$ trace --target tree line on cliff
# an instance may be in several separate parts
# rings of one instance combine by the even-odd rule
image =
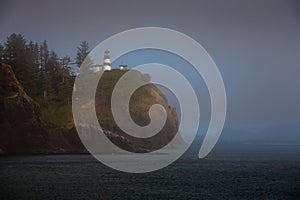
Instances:
[[[42,105],[57,104],[70,104],[75,76],[71,69],[71,65],[76,65],[79,67],[89,52],[89,47],[87,42],[83,41],[77,49],[77,55],[74,61],[68,56],[59,57],[57,53],[49,50],[47,41],[45,39],[41,44],[31,41],[27,41],[23,35],[14,33],[9,36],[4,44],[0,44],[0,62],[2,62],[11,65],[18,79],[28,94]]]

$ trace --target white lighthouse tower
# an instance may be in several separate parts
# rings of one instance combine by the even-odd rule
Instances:
[[[104,71],[109,70],[111,70],[111,63],[109,53],[110,53],[107,49],[104,53],[104,58],[103,69]]]

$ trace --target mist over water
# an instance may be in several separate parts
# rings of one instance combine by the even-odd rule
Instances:
[[[252,148],[228,145],[217,145],[213,152],[203,160],[199,160],[193,149],[194,148],[198,150],[198,146],[193,145],[189,151],[180,159],[166,168],[153,172],[142,174],[131,174],[119,172],[103,165],[89,155],[71,155],[6,157],[0,159],[0,175],[1,179],[0,186],[0,199],[7,199],[100,199],[129,199],[146,197],[152,199],[195,199],[238,198],[269,199],[279,198],[290,199],[296,199],[299,194],[299,175],[300,164],[299,147],[284,147],[285,156],[280,154],[274,146],[257,146]],[[121,159],[114,162],[122,162]]]
[[[225,85],[227,100],[227,111],[225,126],[217,143],[205,159],[198,159],[198,153],[208,128],[211,115],[211,106],[210,95],[203,79],[187,60],[170,52],[152,49],[137,50],[121,56],[112,63],[113,68],[122,64],[127,65],[129,69],[145,63],[160,63],[176,69],[188,79],[198,97],[201,116],[196,138],[182,157],[175,162],[160,170],[142,174],[126,173],[111,169],[98,161],[91,154],[63,155],[14,155],[0,156],[0,199],[116,199],[276,199],[299,199],[300,195],[300,92],[299,88],[300,16],[300,0],[262,0],[242,1],[237,0],[185,1],[170,0],[158,1],[123,1],[107,0],[82,2],[78,1],[39,1],[33,0],[25,1],[5,0],[0,3],[0,42],[4,47],[7,37],[14,33],[23,34],[27,41],[41,42],[47,39],[50,50],[55,50],[60,58],[67,55],[75,59],[78,45],[85,40],[89,43],[91,49],[110,36],[128,29],[146,27],[164,27],[179,31],[193,38],[205,48],[218,67]],[[136,156],[117,154],[102,155],[121,166],[126,166],[125,158],[138,160],[137,167],[142,168],[145,163],[153,161],[142,153]],[[170,107],[175,107],[179,118],[181,115],[178,100],[167,88],[156,85],[166,95]],[[191,129],[188,123],[178,131],[184,133],[184,140],[191,141]],[[173,153],[171,149],[160,154],[162,158]],[[78,68],[72,65],[72,71],[77,72]],[[103,59],[102,51],[98,58]],[[190,122],[194,120],[191,116]]]

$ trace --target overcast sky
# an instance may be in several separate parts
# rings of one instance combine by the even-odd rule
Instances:
[[[142,1],[116,1],[112,0],[104,1],[24,1],[2,0],[0,4],[0,42],[4,43],[7,36],[13,33],[19,33],[24,34],[26,39],[41,42],[45,39],[49,42],[49,48],[58,52],[60,56],[69,55],[73,57],[76,53],[76,47],[84,40],[88,41],[92,49],[100,42],[112,35],[128,29],[149,26],[155,26],[169,28],[185,33],[200,43],[209,53],[217,65],[223,77],[227,93],[228,103],[228,114],[227,125],[250,128],[257,126],[287,123],[299,124],[300,116],[300,1],[280,0],[231,0],[225,1],[221,0],[193,1],[160,0]],[[133,60],[127,59],[130,65]]]

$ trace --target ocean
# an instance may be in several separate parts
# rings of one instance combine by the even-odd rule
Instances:
[[[81,199],[300,199],[300,148],[296,145],[243,145],[239,146],[229,145],[219,145],[205,158],[200,160],[197,156],[198,146],[191,147],[179,160],[160,170],[152,172],[139,174],[133,174],[116,171],[102,164],[90,155],[48,155],[4,156],[0,157],[0,199],[6,200],[13,199],[68,199],[72,200]]]

